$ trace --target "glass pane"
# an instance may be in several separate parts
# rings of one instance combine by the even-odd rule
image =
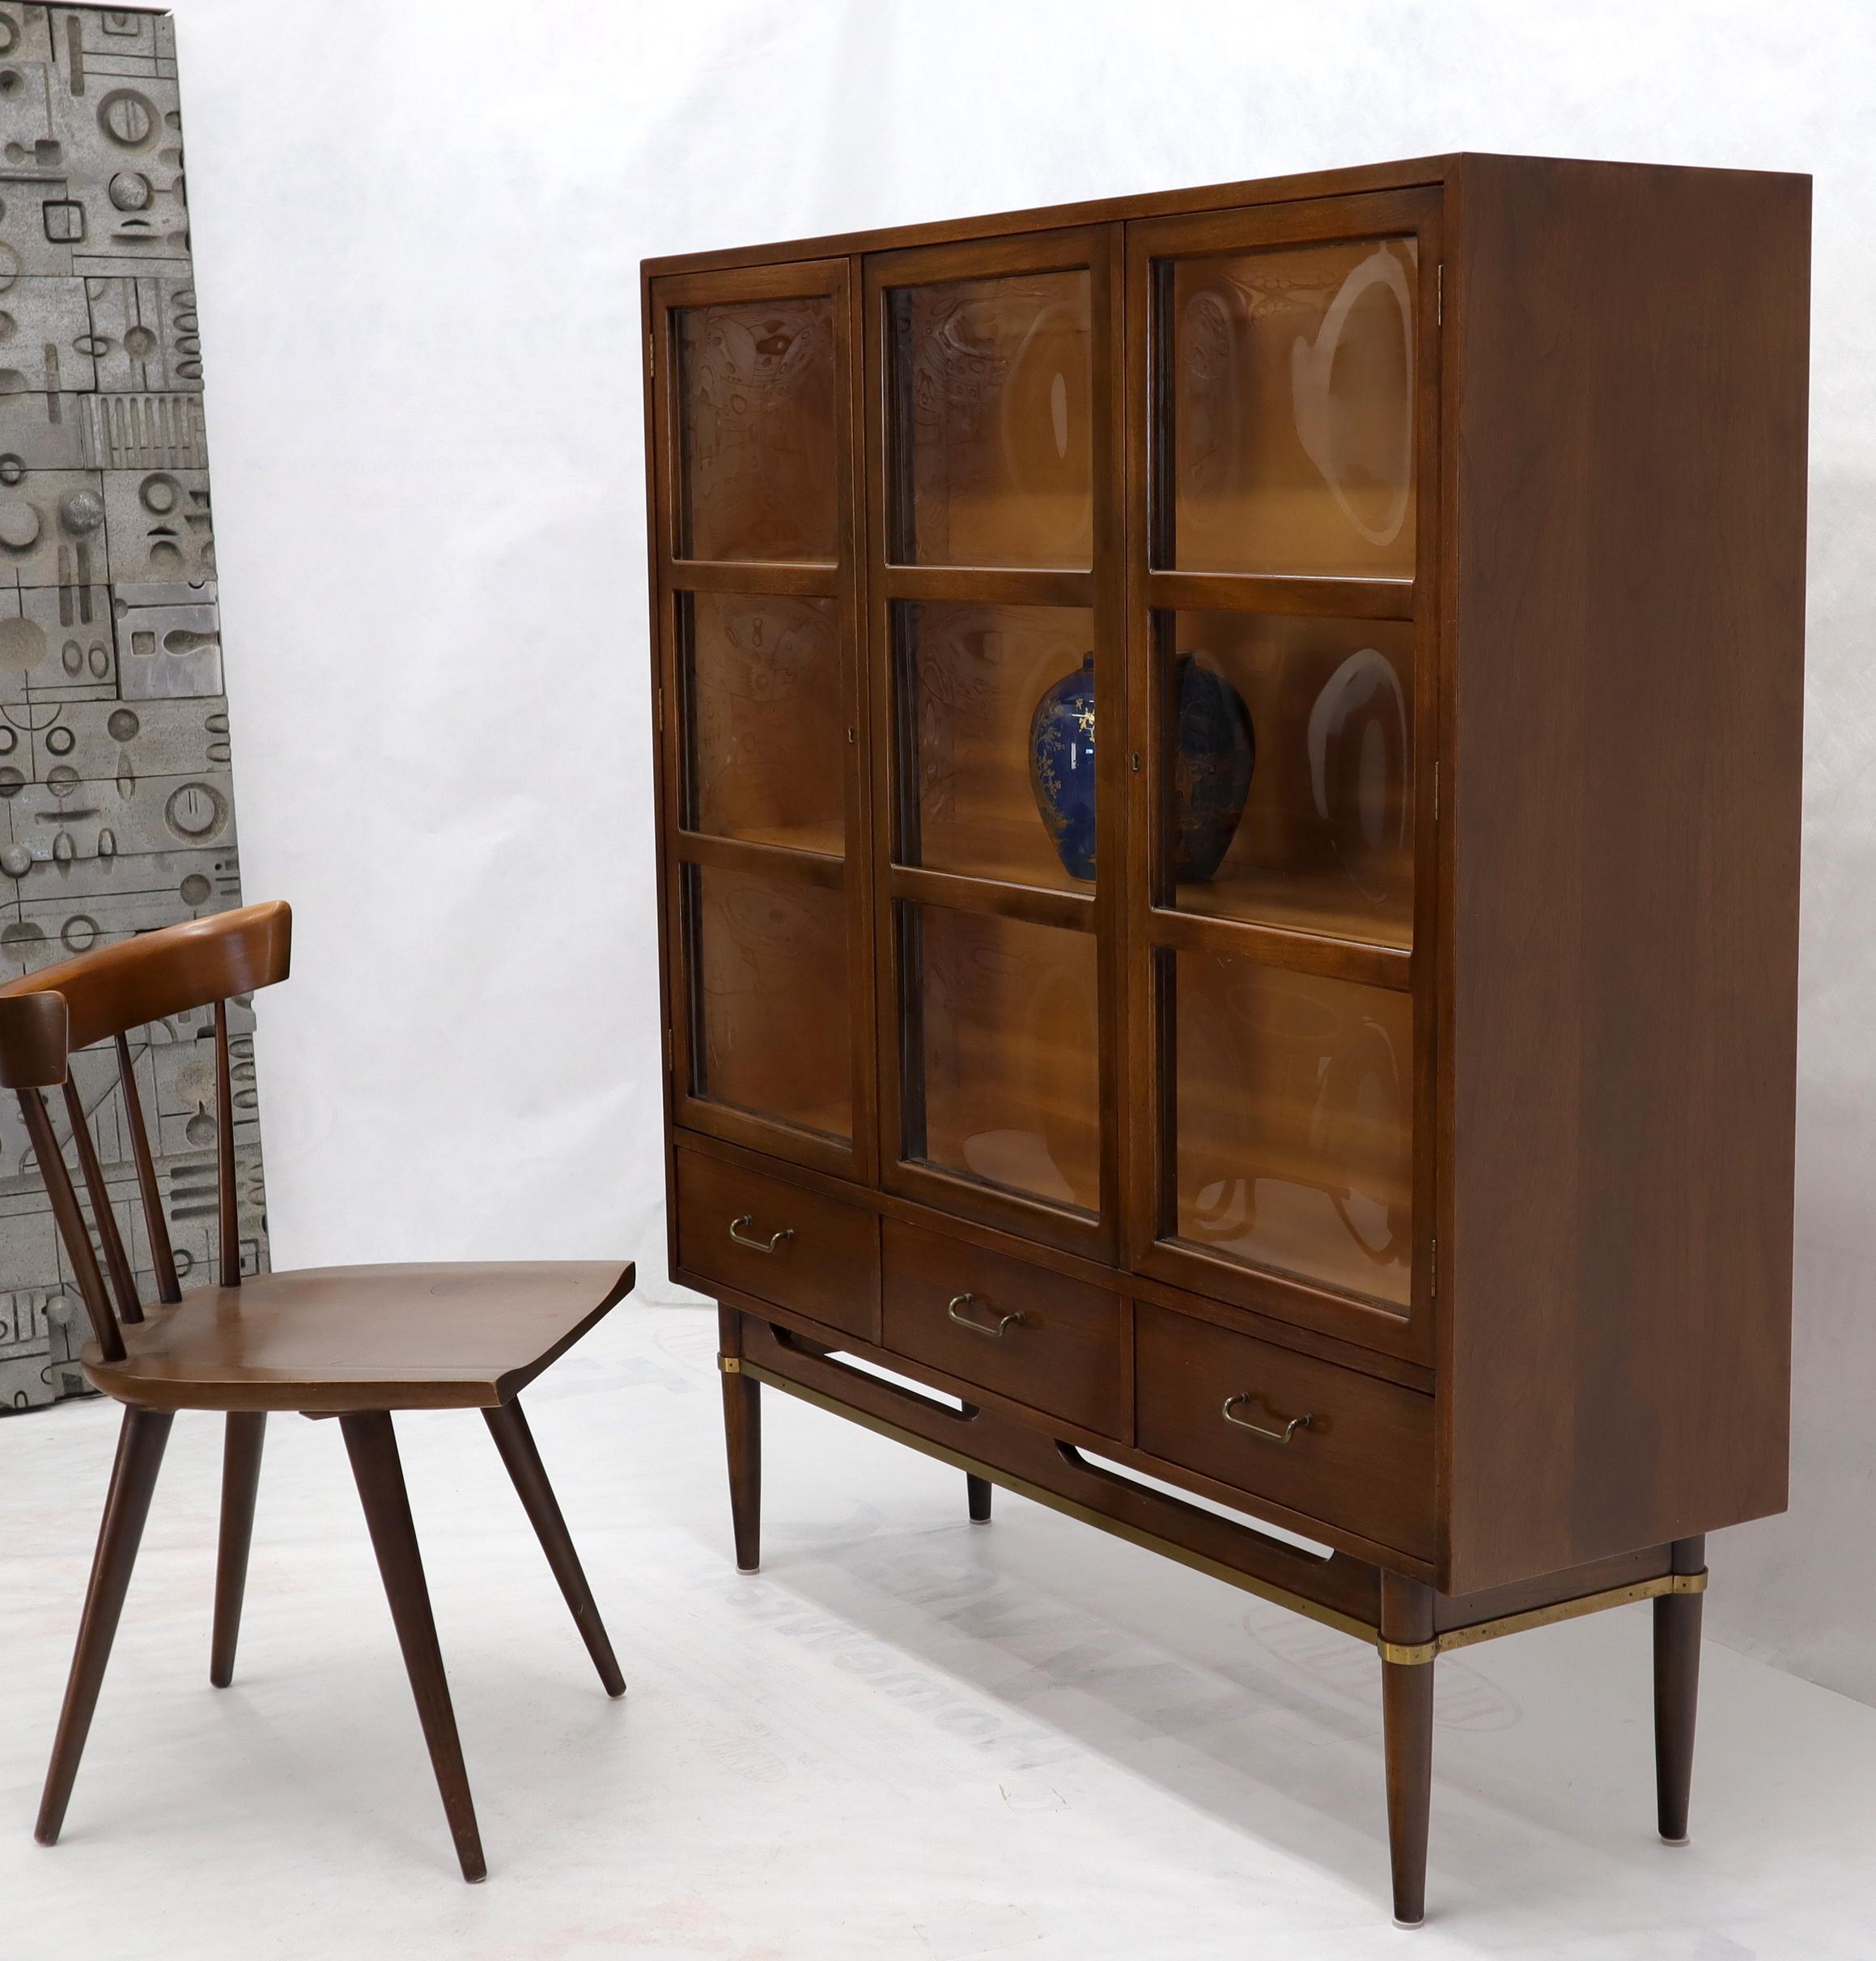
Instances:
[[[1412,239],[1368,240],[1174,262],[1170,282],[1175,562],[1178,568],[1237,572],[1407,576],[1414,571],[1413,409],[1418,244]]]
[[[677,556],[721,560],[833,560],[838,555],[834,410],[836,380],[832,302],[821,296],[697,307],[677,313],[679,446]]]
[[[839,890],[719,868],[691,866],[693,959],[695,979],[694,1094],[845,1140],[851,1135],[851,1084],[845,901]]]
[[[1161,736],[1174,745],[1169,770],[1174,804],[1162,834],[1175,856],[1176,903],[1179,909],[1405,949],[1412,944],[1412,627],[1404,623],[1284,616],[1182,613],[1172,620],[1173,697],[1162,696]]]
[[[1182,952],[1175,955],[1176,1228],[1178,1237],[1246,1262],[1404,1307],[1410,1300],[1411,1233],[1411,1000],[1407,994],[1263,967],[1242,959]]]
[[[944,565],[1087,567],[1090,563],[1093,511],[1090,280],[1085,270],[899,289],[889,296],[895,366],[898,478],[894,557],[902,562]]]
[[[915,788],[916,823],[900,842],[901,860],[944,871],[1059,889],[1090,889],[1094,871],[1093,613],[1084,609],[922,602],[898,607],[901,714],[910,703],[915,720],[904,770]]]
[[[838,610],[834,601],[697,592],[685,596],[688,829],[838,855],[844,845],[843,784],[847,752]]]
[[[923,1146],[908,1153],[991,1183],[1094,1213],[1099,1209],[1099,1115],[1096,944],[1093,935],[932,906],[907,907],[907,974],[923,976],[912,1053],[922,1063]],[[908,1085],[907,1109],[917,1105],[917,1084]]]

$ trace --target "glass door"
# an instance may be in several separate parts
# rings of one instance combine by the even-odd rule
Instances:
[[[1130,758],[1136,845],[1130,881],[1131,1000],[1140,1017],[1131,1094],[1147,1118],[1130,1186],[1130,1253],[1140,1271],[1388,1351],[1430,1360],[1432,991],[1434,799],[1439,254],[1435,195],[1411,192],[1144,222],[1128,226],[1128,394],[1140,470],[1130,513]]]
[[[866,261],[869,606],[879,948],[881,1178],[890,1190],[1072,1250],[1111,1258],[1118,1239],[1118,1038],[1124,706],[1117,366],[1119,229],[1104,227],[878,255]]]
[[[852,452],[853,333],[848,261],[837,260],[673,277],[653,286],[652,353],[657,418],[654,500],[660,629],[658,699],[666,851],[664,899],[677,983],[670,1005],[674,1107],[680,1123],[843,1174],[871,1179],[874,1159],[871,933],[864,866],[867,831],[858,740],[865,711],[857,652],[859,552]]]

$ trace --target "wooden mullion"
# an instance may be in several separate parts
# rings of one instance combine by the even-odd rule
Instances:
[[[1152,907],[1144,915],[1142,930],[1149,945],[1247,960],[1263,966],[1406,991],[1412,984],[1414,962],[1411,951],[1263,924]]]
[[[853,1087],[852,1127],[855,1174],[868,1184],[876,1183],[880,1157],[880,1103],[875,974],[877,893],[868,872],[873,847],[874,819],[866,742],[876,681],[868,654],[870,574],[864,452],[865,379],[862,357],[865,316],[862,268],[857,258],[842,261],[836,304],[839,314],[838,442],[841,554],[842,680],[847,710],[843,762],[847,861],[854,869],[845,879],[847,902],[849,1013],[852,1022],[850,1067]]]
[[[1413,971],[1411,1161],[1412,1245],[1411,1285],[1416,1356],[1430,1363],[1436,1350],[1440,1122],[1438,1071],[1441,949],[1439,859],[1441,665],[1441,550],[1446,508],[1442,466],[1444,215],[1441,201],[1431,200],[1421,213],[1416,233],[1418,264],[1415,424],[1416,607],[1413,647],[1413,722],[1408,761],[1414,859],[1414,945],[1429,951]]]
[[[666,592],[703,592],[791,597],[844,597],[847,576],[838,562],[800,561],[713,560],[676,558],[667,554],[660,560],[660,588]]]
[[[680,830],[672,834],[671,854],[677,862],[740,871],[754,875],[779,877],[835,890],[845,885],[845,863],[841,857],[716,834]]]
[[[656,279],[661,306],[671,310],[698,306],[784,299],[839,298],[847,269],[846,253],[798,255],[789,260],[763,263],[749,262],[747,255],[736,255],[742,262],[712,270],[661,271],[657,261],[647,261],[647,274]]]
[[[1144,248],[1157,259],[1188,259],[1228,255],[1274,246],[1309,245],[1416,233],[1428,211],[1437,208],[1440,190],[1431,186],[1385,191],[1368,194],[1260,205],[1240,210],[1219,210],[1143,220],[1137,226]]]
[[[1023,885],[1003,881],[895,864],[889,871],[889,889],[893,898],[947,906],[954,910],[1028,922],[1038,926],[1087,932],[1097,930],[1098,902],[1092,894]]]
[[[1128,567],[1127,556],[1125,308],[1125,231],[1118,223],[1107,227],[1102,249],[1091,255],[1094,611],[1096,682],[1097,872],[1094,919],[1097,933],[1100,1206],[1104,1257],[1117,1258],[1124,1237],[1125,1178],[1131,1157],[1127,1034],[1128,780],[1127,676]],[[1130,1386],[1127,1422],[1133,1420]],[[1131,1338],[1125,1352],[1131,1367]]]
[[[1079,570],[922,566],[893,562],[881,564],[877,577],[888,601],[902,601],[1089,608],[1097,605],[1097,575]]]
[[[1419,582],[1412,579],[1215,573],[1150,569],[1144,573],[1147,605],[1154,610],[1229,612],[1382,620],[1411,620],[1417,617],[1420,605]]]

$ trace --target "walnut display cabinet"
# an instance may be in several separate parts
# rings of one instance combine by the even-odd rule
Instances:
[[[975,1518],[998,1483],[1372,1643],[1379,1651],[1395,1915],[1422,1917],[1436,1657],[1450,1648],[1623,1602],[1653,1600],[1660,1832],[1686,1836],[1706,1534],[1786,1502],[1810,188],[1802,176],[1468,155],[647,263],[643,270],[672,1271],[717,1300],[737,1562],[757,1563],[761,1385],[802,1398],[961,1468]]]

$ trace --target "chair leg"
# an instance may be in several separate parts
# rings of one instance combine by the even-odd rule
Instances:
[[[973,1522],[988,1522],[991,1517],[991,1501],[992,1485],[988,1479],[966,1473],[968,1515]]]
[[[1678,1846],[1687,1843],[1691,1771],[1695,1742],[1702,1620],[1703,1595],[1693,1594],[1658,1596],[1653,1602],[1653,1683],[1658,1832],[1664,1842]],[[1704,1568],[1704,1539],[1676,1543],[1673,1570],[1681,1573],[1696,1573]]]
[[[1382,1661],[1385,1764],[1394,1920],[1402,1926],[1418,1926],[1424,1920],[1431,1798],[1435,1663],[1392,1663]],[[1409,1646],[1432,1640],[1433,1631],[1431,1589],[1386,1573],[1382,1575],[1382,1632],[1386,1641]]]
[[[482,1411],[609,1696],[619,1697],[626,1687],[571,1536],[519,1402]]]
[[[727,1453],[736,1557],[738,1571],[753,1572],[758,1569],[762,1474],[760,1383],[739,1371],[724,1370],[721,1375]],[[727,1360],[741,1356],[741,1317],[734,1309],[719,1307],[722,1353]]]
[[[391,1419],[386,1411],[347,1414],[339,1419],[450,1828],[465,1881],[485,1879],[486,1869]]]
[[[220,1530],[210,1679],[214,1686],[225,1687],[231,1683],[244,1594],[266,1424],[265,1412],[230,1412],[226,1418]]]
[[[126,1407],[68,1683],[34,1834],[40,1843],[51,1846],[59,1836],[100,1692],[173,1420],[170,1413]]]

